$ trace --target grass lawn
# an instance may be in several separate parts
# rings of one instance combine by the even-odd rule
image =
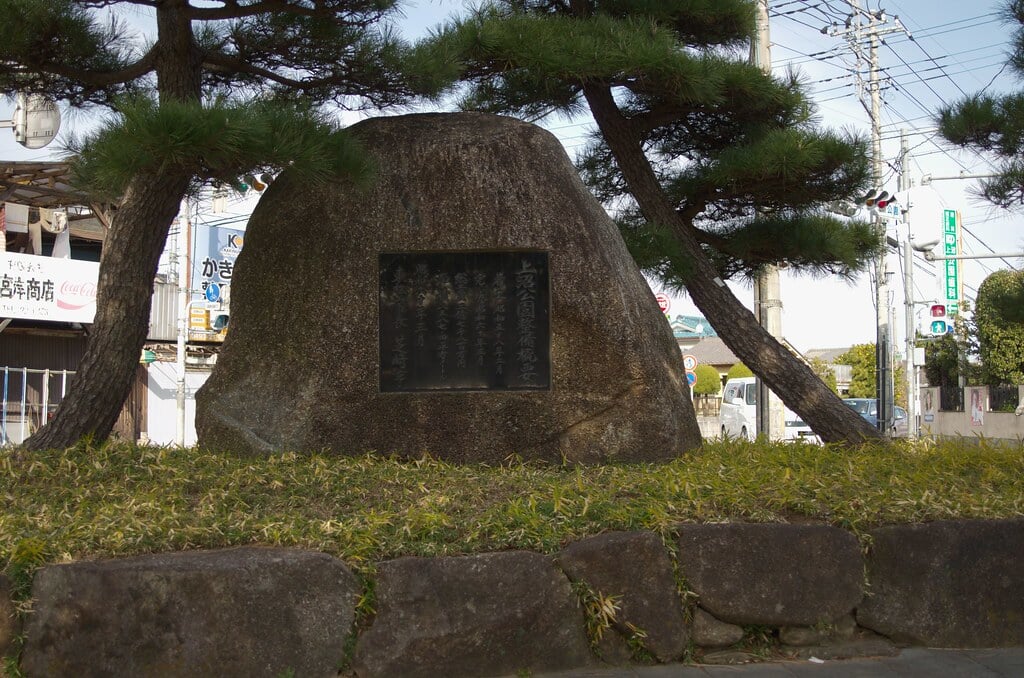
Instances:
[[[40,453],[0,449],[0,563],[15,578],[45,563],[153,552],[253,544],[304,547],[336,555],[357,569],[372,567],[372,562],[403,555],[459,554],[507,549],[553,552],[571,541],[608,530],[645,529],[669,535],[674,524],[690,521],[821,521],[859,533],[877,525],[954,518],[1024,517],[1024,451],[1020,448],[964,440],[849,449],[831,446],[749,443],[734,440],[709,443],[698,453],[667,463],[578,467],[511,461],[503,466],[457,466],[428,459],[406,461],[374,455],[335,457],[286,453],[257,459],[198,450],[111,444]]]

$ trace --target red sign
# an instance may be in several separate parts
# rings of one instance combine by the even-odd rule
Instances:
[[[658,302],[660,310],[664,313],[668,312],[671,304],[670,299],[667,294],[661,293],[656,294],[656,298]]]

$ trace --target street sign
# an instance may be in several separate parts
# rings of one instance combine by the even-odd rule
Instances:
[[[683,361],[684,369],[689,372],[694,370],[697,364],[697,360],[694,355],[689,354],[683,355]]]
[[[694,372],[686,371],[686,376],[688,383],[690,387],[694,386],[696,380],[696,376]]]
[[[221,294],[221,289],[219,284],[215,283],[211,283],[206,287],[205,294],[205,298],[210,302],[215,302],[219,301]]]
[[[664,313],[666,313],[670,310],[671,302],[669,296],[663,293],[659,293],[655,295],[659,305],[660,310]]]
[[[947,314],[951,316],[957,314],[961,295],[961,282],[959,272],[959,260],[949,259],[944,262],[944,285],[943,298],[946,302]],[[943,217],[943,237],[944,255],[949,256],[955,256],[960,254],[959,214],[954,210],[944,210]]]

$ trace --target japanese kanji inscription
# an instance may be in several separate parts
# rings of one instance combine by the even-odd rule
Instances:
[[[532,251],[491,252],[386,253],[379,257],[379,326],[380,390],[387,392],[438,390],[548,390],[550,386],[550,330],[548,253]]]

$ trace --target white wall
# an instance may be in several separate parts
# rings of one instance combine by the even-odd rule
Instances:
[[[174,445],[177,431],[177,368],[174,362],[153,362],[148,366],[147,429],[145,433],[153,444],[162,445]],[[205,382],[211,373],[209,368],[186,370],[185,389],[185,446],[196,445],[197,437],[195,426],[195,393]]]

